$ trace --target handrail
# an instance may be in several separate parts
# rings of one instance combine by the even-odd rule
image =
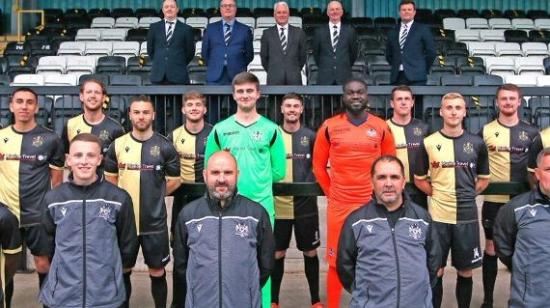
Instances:
[[[44,27],[45,25],[45,14],[44,10],[34,9],[18,9],[20,8],[16,9],[17,15],[17,33],[18,41],[20,42],[24,41],[22,39],[22,14],[40,14],[41,16],[41,22],[40,27]]]

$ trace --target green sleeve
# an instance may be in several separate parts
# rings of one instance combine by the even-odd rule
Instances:
[[[204,169],[206,169],[208,161],[211,155],[220,150],[221,150],[217,133],[217,131],[214,127],[209,135],[207,139],[207,145],[206,143],[204,162]]]
[[[270,149],[271,162],[272,170],[272,178],[273,182],[279,181],[285,178],[286,168],[286,153],[283,139],[280,131],[277,127]]]

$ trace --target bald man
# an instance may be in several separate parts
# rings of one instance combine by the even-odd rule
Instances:
[[[183,208],[178,217],[175,229],[174,258],[174,274],[179,276],[180,281],[185,281],[185,288],[174,290],[174,307],[249,307],[260,308],[262,303],[261,288],[266,282],[272,270],[274,259],[274,241],[268,212],[261,205],[237,193],[236,186],[239,173],[235,157],[227,151],[218,151],[211,155],[207,163],[207,168],[203,173],[208,192],[205,196],[190,203]],[[242,285],[249,286],[249,292],[242,292]]]

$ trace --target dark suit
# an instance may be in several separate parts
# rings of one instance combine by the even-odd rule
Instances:
[[[436,56],[435,43],[429,27],[414,21],[408,32],[402,54],[399,42],[401,24],[398,24],[393,30],[389,32],[386,49],[386,58],[391,66],[391,71],[390,80],[392,84],[398,83],[399,66],[403,63],[403,72],[410,85],[411,84],[425,83],[430,68]]]
[[[190,84],[187,69],[188,63],[193,59],[195,52],[195,45],[193,37],[193,32],[191,27],[178,21],[174,24],[175,28],[172,37],[169,42],[166,42],[166,35],[165,20],[151,24],[148,34],[147,43],[147,52],[150,58],[153,62],[150,78],[152,83],[157,84],[161,83],[176,84]]]
[[[220,84],[220,80],[225,73],[231,81],[235,75],[241,72],[247,71],[247,67],[254,57],[253,46],[253,38],[251,30],[249,27],[235,20],[232,27],[231,34],[231,39],[226,47],[224,39],[223,19],[208,25],[203,34],[202,49],[202,56],[207,65],[207,74],[206,78],[207,84]]]
[[[304,32],[300,28],[289,25],[285,26],[288,32],[286,53],[282,52],[279,30],[279,26],[276,25],[265,30],[262,35],[261,42],[261,49],[260,53],[262,65],[267,73],[267,85],[302,85],[301,70],[305,63],[307,54],[306,45],[306,38]]]
[[[331,30],[328,24],[324,24],[316,29],[313,38],[313,55],[318,67],[318,79],[317,84],[322,85],[342,84],[353,75],[351,69],[357,57],[358,49],[356,33],[353,27],[345,24],[341,23],[338,42],[336,48],[336,52],[333,51],[331,37]]]

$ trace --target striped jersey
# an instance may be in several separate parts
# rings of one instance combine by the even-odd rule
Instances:
[[[414,172],[413,167],[416,160],[422,144],[422,141],[429,133],[427,124],[417,119],[413,119],[406,125],[400,125],[393,122],[392,119],[385,120],[392,132],[394,138],[397,156],[405,166],[405,177],[407,181],[413,183],[414,181]]]
[[[204,182],[203,176],[204,162],[204,153],[208,136],[212,129],[212,125],[205,123],[203,129],[199,132],[195,134],[188,131],[184,125],[181,126],[173,131],[168,137],[175,147],[180,159],[180,176],[182,183],[189,183]]]

